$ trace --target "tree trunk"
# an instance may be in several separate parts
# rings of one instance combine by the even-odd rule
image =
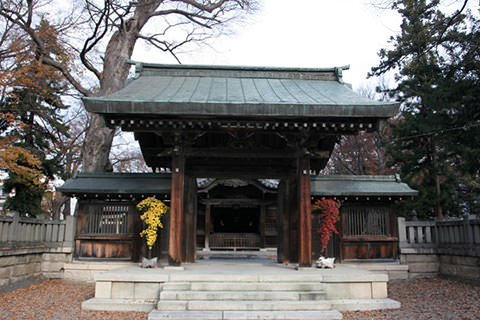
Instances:
[[[103,120],[98,114],[91,114],[91,119],[90,124],[86,132],[83,148],[82,169],[83,172],[108,172],[113,170],[109,160],[109,156],[115,131],[106,127]]]
[[[112,36],[107,46],[104,58],[104,67],[100,81],[100,90],[95,94],[99,96],[107,95],[122,89],[127,78],[130,66],[126,63],[131,56],[140,31],[148,19],[147,16],[148,10],[147,6],[138,6],[134,17],[123,23],[117,31]],[[113,170],[109,157],[114,135],[114,130],[106,127],[102,117],[96,114],[91,114],[91,121],[86,133],[82,160],[83,172],[108,172]]]

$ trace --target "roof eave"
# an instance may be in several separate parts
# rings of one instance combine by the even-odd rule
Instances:
[[[300,117],[314,118],[329,117],[342,117],[357,118],[366,117],[383,119],[387,119],[397,114],[399,109],[399,103],[393,102],[370,104],[354,104],[348,105],[328,104],[294,104],[280,103],[276,104],[272,103],[212,103],[190,102],[186,103],[174,102],[136,101],[130,101],[114,100],[90,97],[86,97],[82,99],[87,110],[96,113],[103,115],[115,114],[158,115],[163,115],[168,114],[174,116],[202,116],[209,115],[239,117],[243,117],[255,115],[257,117],[273,117],[277,118]]]

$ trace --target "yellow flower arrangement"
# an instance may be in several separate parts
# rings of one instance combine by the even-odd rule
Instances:
[[[161,221],[161,217],[168,212],[169,208],[163,202],[159,200],[154,197],[150,197],[143,200],[137,204],[137,209],[144,213],[140,217],[142,221],[144,221],[146,225],[146,228],[140,232],[140,236],[146,238],[147,245],[149,250],[151,250],[157,238],[157,230],[163,228],[163,225]]]

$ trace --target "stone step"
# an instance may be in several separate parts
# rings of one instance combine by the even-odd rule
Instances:
[[[185,320],[255,320],[261,319],[268,320],[337,320],[342,319],[342,314],[335,310],[309,311],[164,311],[154,310],[148,315],[148,320],[176,320],[180,319]]]
[[[324,288],[324,284],[320,282],[300,282],[295,282],[170,282],[166,283],[162,286],[163,290],[180,290],[203,291],[322,291]]]
[[[323,300],[327,297],[324,291],[308,291],[304,292],[298,291],[179,291],[169,290],[160,292],[160,300],[254,300],[258,301],[273,300],[291,300],[295,301],[304,300]]]
[[[160,300],[157,305],[157,309],[163,311],[184,311],[188,310],[195,311],[309,311],[328,310],[332,309],[330,303],[324,300],[320,301],[263,301],[241,300],[232,301],[212,300]]]

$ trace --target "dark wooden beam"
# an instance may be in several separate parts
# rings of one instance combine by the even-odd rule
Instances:
[[[299,267],[310,267],[312,264],[312,255],[311,257],[312,250],[311,241],[312,237],[311,232],[311,207],[310,184],[310,159],[307,157],[303,157],[299,159],[298,171],[299,197]]]
[[[286,149],[280,149],[276,150],[268,149],[237,150],[231,148],[187,148],[185,151],[185,155],[188,157],[203,158],[214,158],[212,159],[221,158],[232,158],[236,159],[241,158],[253,159],[258,158],[266,158],[270,159],[283,158],[296,158],[299,154],[297,150],[292,148]],[[325,155],[324,153],[320,153],[321,156]]]
[[[259,199],[245,198],[210,198],[208,199],[204,199],[200,200],[200,203],[207,205],[223,205],[221,206],[239,205],[243,207],[248,207],[248,206],[252,207],[256,207],[256,206],[272,204],[272,201],[268,200]]]
[[[222,163],[213,163],[209,165],[192,165],[189,169],[189,173],[197,177],[220,178],[238,178],[240,177],[246,179],[275,178],[281,178],[289,175],[292,169],[286,166],[271,167],[249,166],[235,166],[226,162]]]
[[[342,132],[346,134],[351,134],[360,130],[375,130],[379,127],[378,118],[371,118],[367,117],[357,118],[330,117],[326,118],[309,118],[305,117],[301,119],[278,119],[254,117],[246,118],[231,118],[231,119],[215,117],[204,117],[186,118],[178,117],[167,119],[163,116],[160,118],[149,118],[133,117],[130,115],[120,115],[103,115],[107,125],[112,127],[117,126],[121,126],[123,131],[134,131],[138,132],[161,131],[167,132],[172,130],[195,131],[208,129],[210,131],[214,130],[221,131],[230,129],[235,130],[280,131],[298,131],[309,129],[326,132]]]

